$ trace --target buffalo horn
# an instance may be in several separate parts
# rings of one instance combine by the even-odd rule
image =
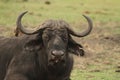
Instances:
[[[44,28],[45,30],[45,25],[40,26],[40,28],[35,30],[31,30],[25,29],[21,22],[22,17],[29,11],[26,11],[24,12],[19,15],[16,23],[19,30],[23,33],[29,35],[35,34],[41,31],[43,31]]]
[[[91,32],[93,25],[92,20],[88,17],[84,15],[83,15],[87,21],[89,26],[84,32],[80,33],[75,32],[69,27],[67,27],[69,33],[74,36],[78,37],[82,37],[86,36]]]

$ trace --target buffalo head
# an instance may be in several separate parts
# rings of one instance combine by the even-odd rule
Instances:
[[[83,15],[87,21],[89,25],[89,27],[84,32],[80,33],[78,33],[72,30],[67,22],[66,22],[62,20],[48,20],[43,23],[40,27],[35,30],[29,30],[23,27],[22,23],[21,22],[22,17],[28,12],[22,12],[24,13],[20,14],[17,20],[17,28],[24,34],[29,35],[33,35],[33,34],[37,35],[37,39],[30,43],[32,44],[32,45],[36,43],[37,46],[43,46],[40,48],[44,48],[44,50],[46,54],[48,61],[48,63],[53,64],[64,63],[68,57],[70,53],[72,53],[76,55],[84,55],[82,54],[81,54],[81,50],[82,46],[72,39],[71,35],[78,37],[83,37],[87,35],[91,32],[92,28],[92,22],[90,18],[84,15]],[[32,48],[36,48],[34,47],[36,46],[32,47]],[[44,56],[44,53],[43,54]]]

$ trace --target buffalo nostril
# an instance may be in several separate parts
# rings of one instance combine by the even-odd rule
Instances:
[[[54,57],[56,55],[56,51],[52,51],[51,53]]]
[[[65,54],[63,53],[65,52],[61,51],[54,50],[50,53],[54,56],[63,56]]]

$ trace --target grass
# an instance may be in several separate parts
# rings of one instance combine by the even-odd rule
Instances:
[[[110,71],[106,70],[108,71],[98,72],[91,72],[85,71],[81,71],[77,69],[73,70],[72,78],[73,77],[72,79],[75,80],[117,80],[115,79],[119,80],[120,77],[119,74],[114,72],[114,70],[108,70]],[[113,78],[113,76],[114,76],[114,77]]]
[[[30,14],[25,17],[26,20],[25,20],[28,24],[35,25],[47,19],[62,19],[66,20],[71,23],[77,22],[81,20],[82,20],[83,17],[80,15],[85,14],[91,17],[94,21],[94,22],[98,21],[105,22],[115,21],[115,22],[120,20],[119,15],[120,11],[119,6],[120,1],[118,0],[113,0],[115,1],[109,0],[86,0],[82,1],[76,0],[65,0],[67,1],[59,0],[52,0],[50,5],[46,5],[43,0],[37,0],[35,1],[31,0],[27,2],[22,2],[15,0],[7,2],[1,2],[0,0],[0,23],[1,25],[10,26],[15,26],[16,19],[18,15],[22,12],[26,11],[30,11],[28,12],[32,14],[30,16]]]
[[[120,69],[118,67],[116,67],[120,65],[119,57],[120,59],[119,54],[120,56],[119,52],[115,53],[112,52],[112,49],[110,54],[110,50],[108,53],[107,50],[104,50],[105,51],[107,52],[103,53],[103,51],[102,53],[103,49],[100,54],[98,50],[98,52],[95,52],[98,54],[93,53],[92,58],[91,56],[83,57],[82,59],[74,58],[78,60],[75,60],[75,65],[71,76],[72,80],[120,80],[120,75],[119,77],[120,73],[118,72],[115,71],[118,70]],[[120,48],[119,49],[120,51]]]
[[[120,38],[120,16],[119,18],[120,12],[120,0],[50,0],[51,4],[50,5],[46,5],[43,0],[28,0],[28,2],[22,2],[22,0],[7,0],[0,0],[0,35],[10,36],[14,35],[13,30],[15,29],[16,25],[16,20],[18,16],[21,12],[28,11],[30,11],[24,17],[22,23],[23,21],[23,24],[31,27],[40,25],[42,22],[48,19],[61,19],[65,20],[71,24],[73,28],[80,28],[77,26],[80,26],[86,24],[85,20],[82,16],[83,14],[88,15],[92,19],[94,24],[94,28],[92,34],[88,37],[81,40],[75,39],[81,42],[84,46],[88,45],[90,47],[86,47],[84,48],[89,49],[92,54],[92,58],[90,54],[86,57],[74,58],[76,59],[75,66],[74,68],[71,76],[72,80],[120,80],[120,73],[115,72],[115,70],[119,70],[120,69],[115,67],[120,66],[120,50],[119,46]],[[107,37],[107,39],[104,38]]]

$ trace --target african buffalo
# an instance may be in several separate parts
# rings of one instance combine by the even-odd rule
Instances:
[[[89,27],[82,33],[78,33],[72,30],[67,22],[66,22],[62,20],[48,20],[43,23],[37,30],[29,30],[23,27],[23,26],[21,22],[22,17],[28,12],[22,12],[18,17],[17,22],[17,26],[20,31],[25,35],[18,37],[4,38],[6,37],[0,37],[0,80],[70,80],[70,74],[73,67],[73,59],[72,54],[79,55],[85,55],[81,53],[81,50],[82,46],[72,39],[71,35],[78,37],[83,37],[87,35],[91,32],[92,28],[92,22],[90,18],[84,15],[85,19],[88,21]]]

